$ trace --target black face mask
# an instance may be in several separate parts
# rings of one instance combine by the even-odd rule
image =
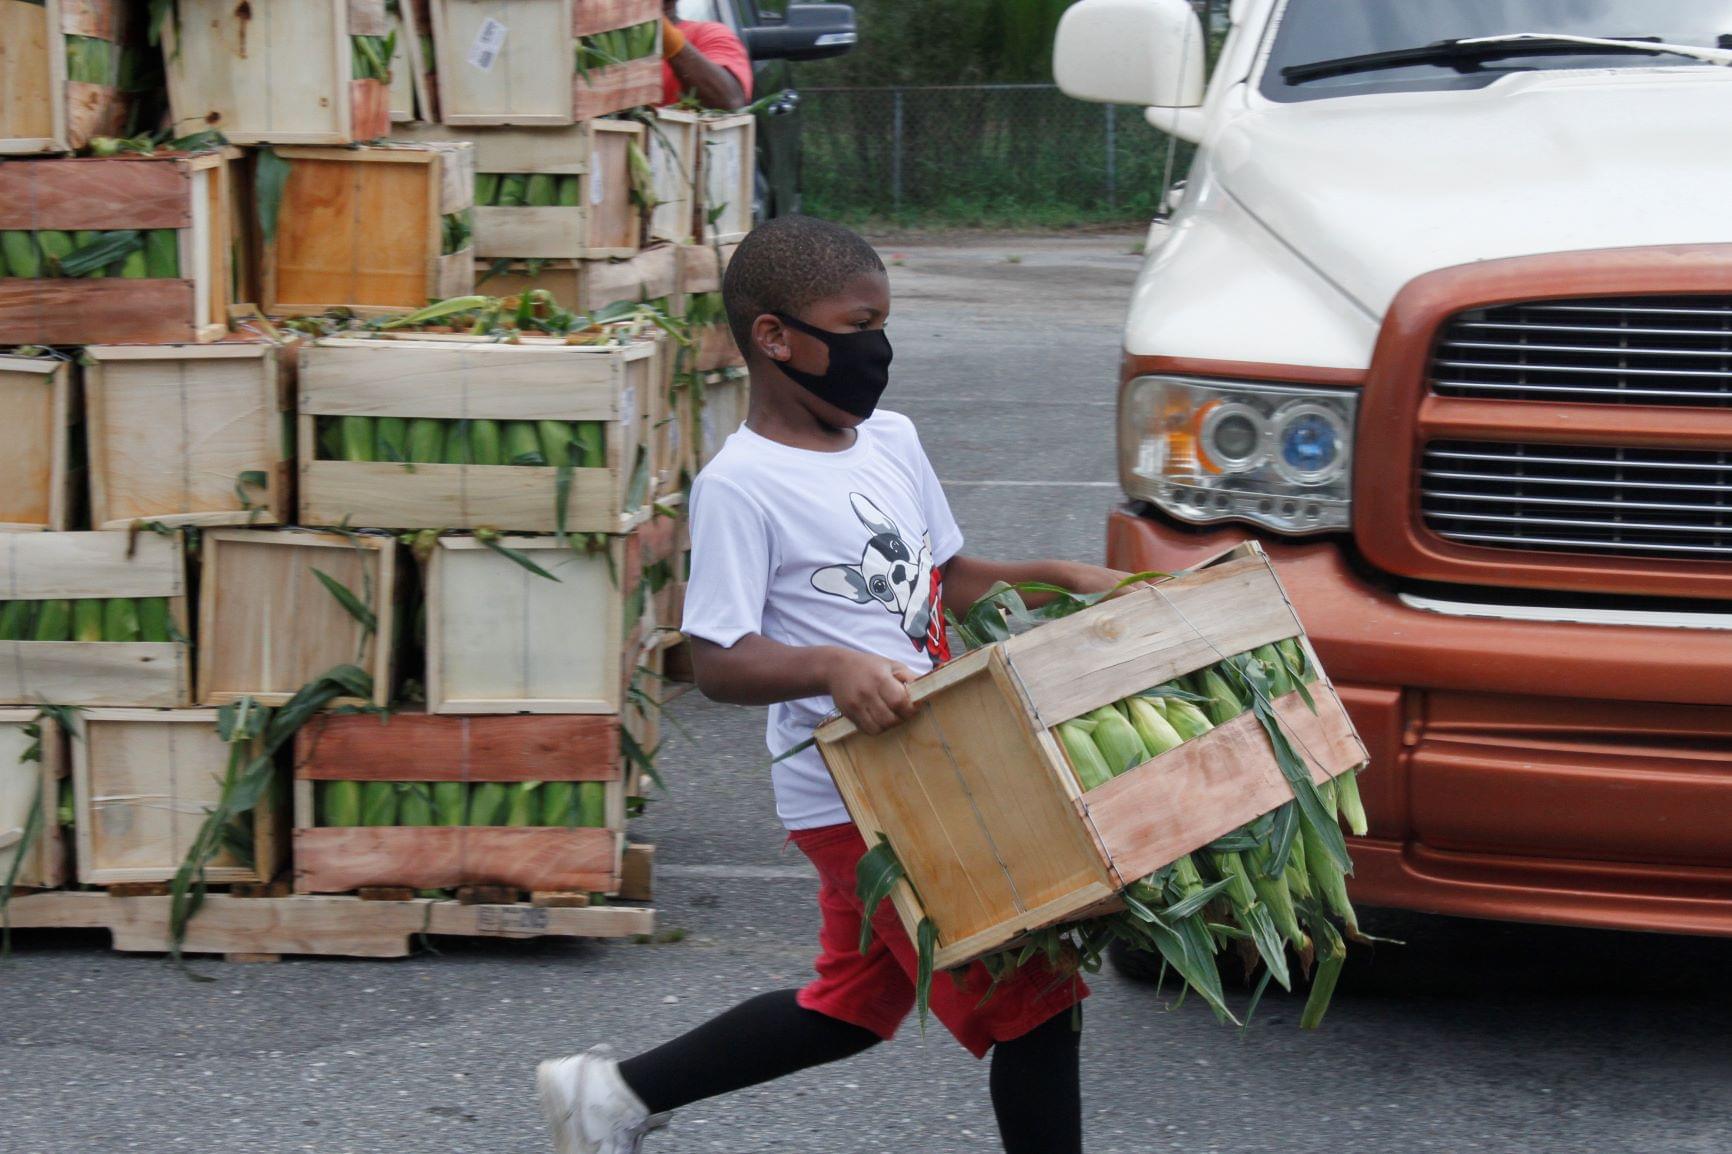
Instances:
[[[821,400],[863,419],[871,416],[888,384],[888,374],[893,355],[891,344],[882,329],[837,333],[815,327],[787,314],[775,312],[775,316],[786,324],[823,342],[829,350],[828,369],[822,374],[811,373],[778,361],[781,371]]]

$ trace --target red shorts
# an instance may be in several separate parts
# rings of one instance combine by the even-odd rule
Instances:
[[[800,991],[797,1002],[803,1007],[865,1028],[888,1041],[916,1003],[917,952],[890,901],[884,901],[872,919],[873,936],[866,954],[858,950],[863,906],[855,891],[855,869],[867,848],[855,824],[843,824],[792,832],[790,836],[817,868],[821,884],[819,902],[823,917],[819,936],[821,951],[814,965],[818,976]],[[930,1010],[975,1057],[983,1058],[995,1042],[1014,1040],[1069,1009],[1089,993],[1079,976],[1056,976],[1037,959],[1003,980],[987,999],[991,978],[980,962],[955,975],[936,973],[931,987]]]

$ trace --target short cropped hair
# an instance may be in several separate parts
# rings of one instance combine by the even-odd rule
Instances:
[[[732,333],[741,351],[752,358],[751,328],[758,315],[779,312],[799,316],[810,304],[838,294],[860,275],[886,270],[874,248],[851,229],[816,217],[795,215],[775,218],[760,224],[741,241],[727,268],[723,281],[724,304]]]

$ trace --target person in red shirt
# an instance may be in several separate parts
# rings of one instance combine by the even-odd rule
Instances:
[[[663,51],[663,104],[675,104],[688,92],[694,92],[704,106],[724,110],[737,110],[749,103],[752,94],[753,72],[749,54],[739,37],[725,24],[706,21],[681,21],[677,13],[677,0],[664,0]]]

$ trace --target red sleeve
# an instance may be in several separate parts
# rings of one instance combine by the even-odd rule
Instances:
[[[690,47],[734,76],[740,85],[746,103],[750,103],[753,95],[753,70],[749,54],[739,37],[725,25],[717,22],[685,21],[678,26]],[[678,101],[682,93],[678,79],[670,65],[664,63],[664,103],[672,104]]]

